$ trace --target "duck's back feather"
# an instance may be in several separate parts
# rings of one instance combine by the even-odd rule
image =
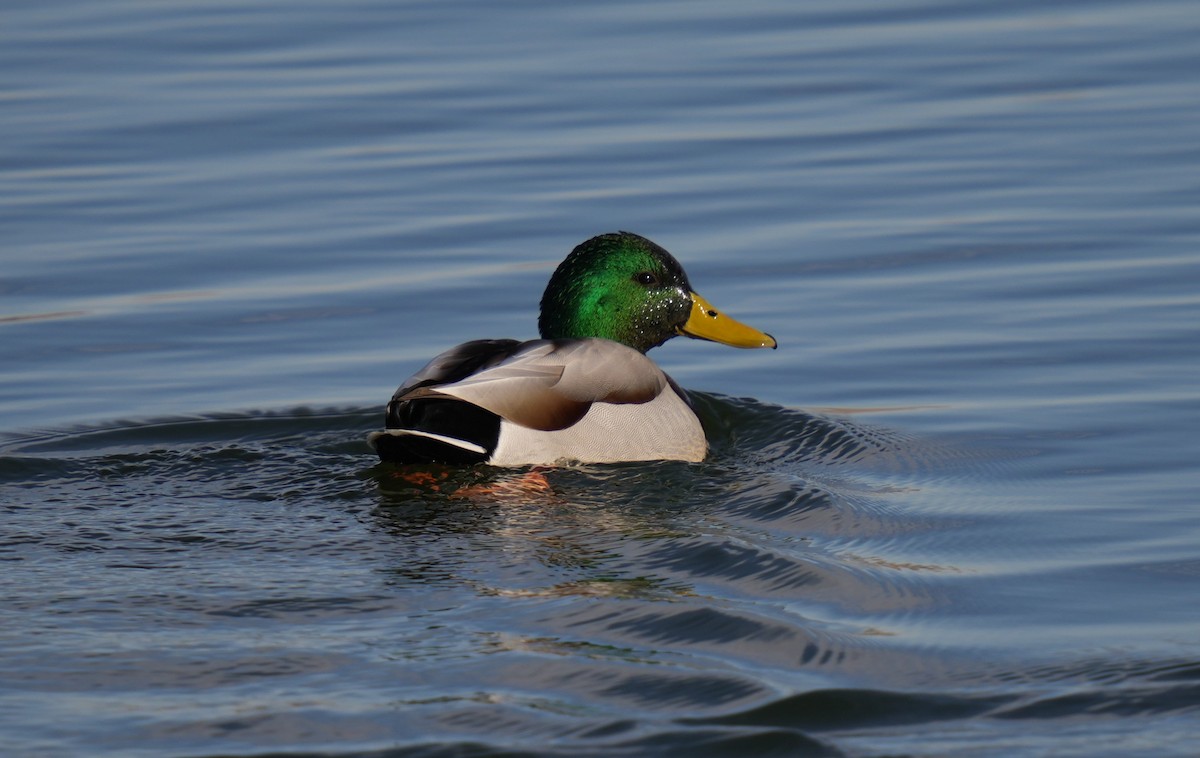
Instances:
[[[387,408],[387,430],[369,438],[383,460],[402,462],[491,463],[506,465],[553,462],[568,459],[596,462],[659,459],[701,460],[707,448],[703,432],[682,391],[645,355],[624,345],[604,339],[575,340],[485,340],[465,343],[436,357],[398,389]]]
[[[602,339],[578,340],[535,340],[523,343],[506,359],[457,381],[425,386],[406,393],[407,398],[414,399],[426,396],[451,396],[488,410],[515,424],[540,431],[562,430],[577,423],[594,403],[637,404],[649,402],[659,395],[667,381],[662,371],[645,355],[618,343]]]

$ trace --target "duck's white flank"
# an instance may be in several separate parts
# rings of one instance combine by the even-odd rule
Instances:
[[[650,460],[702,461],[707,453],[707,442],[702,427],[693,411],[671,386],[667,386],[659,395],[649,402],[638,404],[593,403],[584,418],[565,429],[550,431],[535,430],[502,420],[498,445],[488,463],[501,466],[532,464],[550,465],[576,461],[599,463]]]

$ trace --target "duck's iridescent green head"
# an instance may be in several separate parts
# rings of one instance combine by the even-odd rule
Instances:
[[[777,347],[773,337],[721,314],[693,291],[682,268],[669,252],[646,238],[627,232],[599,235],[577,246],[554,272],[542,298],[539,328],[542,338],[577,338],[600,337],[617,341],[644,352],[679,334],[741,347]]]

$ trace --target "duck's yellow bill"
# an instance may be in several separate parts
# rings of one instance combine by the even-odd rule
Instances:
[[[693,303],[688,321],[679,329],[679,333],[690,337],[713,341],[740,348],[777,348],[777,342],[772,336],[724,315],[712,306],[702,297],[692,291],[691,298]]]

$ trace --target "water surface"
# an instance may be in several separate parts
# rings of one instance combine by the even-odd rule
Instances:
[[[1200,514],[1196,513],[1200,243],[1200,20],[1190,3],[572,3],[255,3],[10,3],[0,28],[0,367],[0,651],[0,748],[12,755],[499,755],[1190,755],[1200,706]],[[422,487],[373,461],[363,441],[396,385],[438,351],[469,338],[534,336],[537,300],[554,264],[583,238],[621,228],[645,234],[674,252],[707,299],[779,338],[779,351],[742,351],[677,339],[650,354],[695,395],[714,447],[707,462],[583,466],[542,472],[434,469]]]

